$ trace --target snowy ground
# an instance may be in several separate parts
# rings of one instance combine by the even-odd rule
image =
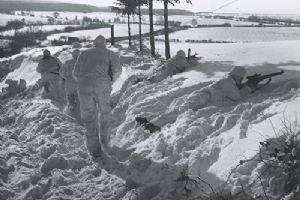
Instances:
[[[237,27],[218,27],[216,28],[190,28],[190,29],[170,34],[170,39],[178,39],[184,42],[186,39],[193,40],[208,40],[210,39],[214,41],[220,41],[243,42],[252,42],[271,41],[300,40],[300,28],[292,27],[282,27],[278,28],[272,27],[265,28],[255,27],[248,28],[244,27],[243,28]],[[156,38],[162,38],[163,40],[164,36],[160,36]]]
[[[154,60],[146,54],[138,54],[135,49],[114,49],[120,51],[123,68],[122,76],[114,85],[113,99],[115,104],[112,114],[115,120],[111,124],[110,151],[123,162],[118,165],[107,167],[112,160],[93,163],[87,153],[83,140],[84,129],[49,102],[41,99],[38,90],[33,89],[15,99],[4,104],[3,115],[10,116],[1,129],[1,163],[7,171],[2,175],[4,189],[9,194],[13,194],[19,199],[40,198],[55,199],[59,197],[73,199],[118,199],[122,196],[124,200],[135,194],[130,188],[143,189],[140,195],[143,200],[152,195],[158,199],[183,199],[182,195],[183,185],[174,181],[180,177],[181,172],[187,171],[193,177],[200,176],[215,187],[225,182],[230,171],[238,165],[241,159],[250,159],[257,154],[260,142],[278,135],[285,125],[283,121],[287,119],[291,122],[296,121],[300,111],[299,102],[300,72],[299,41],[282,41],[278,42],[243,43],[231,44],[183,44],[171,46],[173,55],[180,48],[185,50],[189,47],[204,57],[198,66],[183,73],[168,78],[161,82],[152,84],[144,82],[124,84],[128,87],[120,87],[128,79],[134,80],[134,74],[151,74],[163,60]],[[253,72],[270,73],[285,69],[284,75],[274,78],[272,83],[263,89],[236,102],[220,102],[201,109],[188,110],[180,107],[180,102],[184,102],[192,91],[199,90],[225,75],[234,65],[242,65],[246,67],[250,76]],[[38,80],[40,75],[34,71],[42,51],[35,49],[13,57],[13,70],[6,78],[17,79],[24,78],[32,87]],[[134,122],[137,116],[145,117],[163,129],[159,132],[151,133]],[[48,48],[64,62],[70,58],[68,46]],[[158,116],[176,107],[181,108],[178,114],[159,119]],[[244,174],[250,179],[253,173],[259,166],[255,165]],[[233,188],[238,187],[238,181],[233,180],[229,182]],[[109,172],[99,170],[99,166],[110,168]],[[193,188],[193,192],[197,194],[202,191]],[[126,189],[123,180],[127,180]],[[134,153],[121,154],[129,151]],[[121,179],[111,174],[117,174]],[[113,150],[118,149],[117,153]]]

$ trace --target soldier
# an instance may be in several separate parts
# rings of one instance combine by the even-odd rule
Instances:
[[[60,61],[52,56],[51,55],[50,51],[46,49],[43,53],[43,57],[40,61],[36,70],[41,74],[41,81],[43,85],[43,92],[42,97],[47,98],[58,101],[58,102],[62,103],[64,102],[63,85],[63,81],[59,73],[61,66],[62,65]]]
[[[87,146],[92,156],[97,157],[102,155],[102,152],[99,137],[99,131],[101,134],[101,141],[105,142],[107,135],[107,127],[110,122],[109,114],[111,110],[110,101],[110,95],[113,81],[121,74],[121,66],[117,55],[106,48],[106,41],[104,37],[100,35],[95,39],[94,43],[95,47],[82,52],[78,58],[73,73],[73,77],[77,80],[80,105],[81,121],[86,128]],[[100,119],[97,117],[100,113]]]
[[[168,77],[168,76],[172,76],[179,73],[183,72],[191,66],[187,61],[185,52],[183,50],[179,50],[176,55],[176,56],[167,61],[167,63],[158,70],[160,71],[154,72],[156,74],[150,78],[150,82],[159,82]]]
[[[221,101],[237,101],[242,98],[241,93],[239,87],[243,79],[246,74],[245,68],[241,67],[234,67],[232,71],[228,75],[222,79],[206,87],[195,91],[185,97],[178,100],[174,100],[167,111],[154,120],[157,125],[162,126],[175,120],[176,120],[177,116],[185,111],[189,109],[193,109],[195,110],[200,109],[204,107],[209,103]]]
[[[222,79],[211,84],[206,87],[196,90],[183,98],[178,99],[173,101],[166,112],[154,120],[157,125],[161,126],[171,122],[175,120],[178,115],[189,109],[197,110],[202,108],[206,106],[210,103],[213,103],[225,101],[230,101],[235,102],[248,95],[260,89],[265,86],[271,82],[273,76],[281,75],[284,71],[274,73],[266,75],[255,74],[255,75],[246,77],[249,80],[243,83],[243,80],[246,74],[246,70],[244,67],[236,66],[232,70],[229,74]],[[262,84],[258,84],[266,79],[268,79],[267,83]]]

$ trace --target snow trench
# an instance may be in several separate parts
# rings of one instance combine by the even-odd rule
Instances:
[[[259,149],[259,142],[279,136],[273,132],[279,132],[284,126],[282,119],[295,121],[300,110],[299,88],[300,80],[292,78],[278,79],[266,87],[236,102],[223,102],[211,103],[203,108],[198,108],[194,101],[187,102],[188,95],[210,85],[212,81],[220,79],[231,67],[226,67],[227,71],[215,71],[206,76],[208,62],[196,67],[182,74],[169,77],[158,83],[151,83],[146,79],[154,74],[165,61],[151,59],[147,51],[138,55],[136,48],[126,49],[120,46],[114,50],[120,52],[123,65],[123,74],[113,85],[112,104],[112,121],[109,128],[110,137],[109,144],[105,148],[108,156],[93,160],[89,155],[85,145],[84,128],[74,119],[63,113],[62,109],[48,100],[41,99],[39,88],[35,87],[40,75],[34,71],[42,49],[31,50],[13,58],[14,67],[6,77],[16,80],[23,78],[28,84],[28,89],[15,97],[1,103],[0,112],[0,199],[129,199],[157,200],[174,199],[185,199],[188,191],[189,198],[210,191],[206,184],[200,188],[193,186],[185,187],[184,175],[187,174],[191,177],[200,177],[216,189],[226,184],[226,190],[234,191],[239,189],[240,175],[246,176],[245,183],[262,166],[258,163],[249,166],[247,173],[237,167],[242,159],[250,159],[256,156]],[[152,133],[136,122],[136,117],[143,117],[162,129]],[[69,47],[53,47],[52,51],[64,62],[69,59]],[[182,103],[190,103],[192,109],[187,109]],[[164,115],[175,109],[180,110],[170,115]],[[295,75],[295,71],[286,69],[287,73]],[[230,173],[232,176],[230,181],[226,181]],[[6,87],[3,80],[0,87]]]

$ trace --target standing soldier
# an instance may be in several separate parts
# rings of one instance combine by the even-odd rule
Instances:
[[[100,143],[99,132],[100,132],[103,143],[107,137],[107,126],[110,121],[109,118],[109,114],[111,110],[110,101],[110,95],[113,81],[121,74],[121,67],[118,56],[117,56],[106,48],[106,41],[104,37],[100,35],[95,39],[94,43],[95,47],[87,50],[81,53],[75,65],[73,75],[78,84],[78,90],[80,105],[81,120],[87,131],[86,135],[87,139],[87,146],[92,156],[97,157],[102,155],[102,152]],[[100,120],[98,116],[100,113]]]
[[[45,98],[47,98],[58,101],[58,102],[62,103],[64,102],[63,85],[63,81],[59,73],[61,66],[62,65],[60,61],[52,56],[51,55],[50,51],[46,49],[43,53],[43,57],[40,61],[36,70],[41,74],[41,81],[43,85],[44,90],[42,96]]]
[[[65,90],[67,101],[67,113],[72,116],[79,120],[80,120],[80,107],[77,90],[77,84],[72,75],[73,70],[78,57],[80,54],[80,50],[76,49],[72,52],[72,55],[73,59],[66,61],[66,62],[63,66],[60,71],[60,75],[64,78],[65,82]]]

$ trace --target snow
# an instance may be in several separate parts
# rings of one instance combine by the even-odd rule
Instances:
[[[299,90],[300,86],[299,58],[300,46],[299,40],[277,41],[224,44],[171,44],[172,56],[178,50],[191,48],[193,52],[197,51],[202,58],[197,66],[160,82],[151,84],[146,81],[135,82],[141,74],[151,76],[165,60],[155,60],[149,56],[147,51],[138,54],[137,47],[127,48],[124,42],[112,49],[120,53],[123,66],[122,76],[113,84],[112,101],[114,105],[112,112],[112,121],[109,128],[110,136],[108,152],[112,153],[111,159],[91,160],[84,143],[84,128],[77,123],[49,101],[40,99],[39,91],[32,89],[27,91],[27,100],[20,96],[6,103],[1,114],[7,117],[7,121],[1,118],[0,122],[5,126],[0,127],[1,137],[1,146],[0,150],[10,174],[9,181],[4,187],[20,199],[46,197],[50,199],[60,198],[101,199],[128,199],[132,191],[125,188],[125,183],[136,187],[140,186],[146,191],[150,190],[159,199],[167,199],[167,195],[179,187],[175,181],[185,169],[193,177],[200,176],[215,187],[224,183],[229,173],[239,165],[240,161],[253,158],[259,150],[259,142],[279,136],[284,128],[284,121],[292,122],[297,120],[300,110]],[[193,92],[209,85],[214,81],[223,78],[236,64],[246,67],[249,75],[256,73],[263,74],[286,70],[282,76],[274,77],[271,84],[237,102],[223,102],[211,103],[206,107],[193,110],[182,107],[180,102],[187,102],[187,96]],[[43,49],[34,49],[12,57],[14,70],[6,77],[14,80],[25,79],[28,85],[33,85],[39,80],[39,75],[35,70]],[[70,46],[47,48],[63,62],[70,59]],[[135,121],[135,117],[145,117],[152,123],[161,127],[161,131],[151,133]],[[159,118],[169,111],[177,108],[178,113]],[[260,166],[255,166],[251,173],[258,171]],[[113,156],[122,161],[117,164]],[[12,164],[16,165],[14,170],[9,168]],[[15,193],[14,188],[19,189],[20,193]],[[16,162],[18,156],[22,162]],[[253,176],[249,173],[247,179]],[[6,86],[2,82],[0,87]]]
[[[300,28],[290,27],[270,27],[266,28],[254,27],[249,28],[243,27],[244,28],[238,27],[217,27],[215,28],[190,28],[190,29],[170,34],[170,39],[178,39],[184,42],[186,40],[208,40],[210,39],[214,41],[219,41],[242,42],[252,42],[271,41],[294,40],[300,40]],[[164,36],[160,36],[156,38],[162,38],[163,40]]]
[[[212,67],[217,70],[219,64],[223,66],[223,67],[235,65],[246,66],[257,66],[259,65],[269,67],[277,67],[273,65],[290,66],[297,66],[300,60],[298,55],[300,51],[299,46],[300,43],[298,39],[293,41],[282,41],[266,42],[244,43],[222,44],[200,44],[178,43],[171,43],[171,55],[175,55],[178,50],[183,49],[186,53],[189,47],[193,52],[197,52],[202,59],[202,63],[209,62],[208,64]],[[157,43],[157,47],[160,54],[164,56],[164,43]]]
[[[230,23],[233,26],[242,25],[246,26],[245,25],[249,26],[252,25],[256,25],[259,23],[253,22],[248,22],[232,20],[218,19],[214,19],[202,18],[198,16],[185,16],[177,15],[173,15],[169,17],[170,19],[168,20],[173,21],[178,21],[182,22],[182,25],[192,25],[192,20],[195,19],[197,20],[197,25],[221,25],[226,23]]]
[[[70,33],[66,33],[54,34],[47,37],[47,40],[51,40],[58,39],[62,36],[69,36],[83,38],[87,38],[91,40],[95,39],[98,35],[102,35],[107,38],[110,38],[111,36],[111,29],[109,28],[100,28],[102,29],[87,30],[79,31],[75,31]],[[115,33],[115,37],[121,37],[128,36],[127,24],[114,24]],[[131,24],[131,31],[132,35],[138,34],[139,28],[138,29],[138,24]],[[142,33],[146,33],[149,32],[149,28],[148,25],[142,25]],[[161,26],[154,26],[154,29],[157,30],[164,28]]]

